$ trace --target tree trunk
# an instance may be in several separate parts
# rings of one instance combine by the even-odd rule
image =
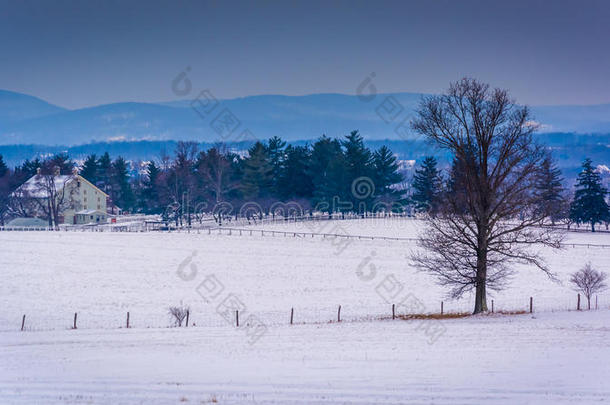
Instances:
[[[484,280],[477,283],[476,287],[475,302],[475,306],[473,314],[477,314],[479,313],[488,311],[486,299],[486,285]]]
[[[591,222],[591,226],[592,232],[595,232],[595,222]]]
[[[475,289],[476,289],[475,300],[475,305],[473,313],[474,314],[488,311],[486,296],[486,279],[487,261],[486,263],[487,255],[487,248],[486,227],[482,226],[477,230],[479,231],[477,259],[477,269]]]
[[[588,304],[588,310],[592,309],[591,308],[591,300],[590,296],[587,296]]]
[[[486,258],[484,253],[479,253],[479,256],[477,260],[477,273],[476,277],[477,279],[475,287],[476,291],[475,298],[475,305],[474,309],[473,314],[475,314],[488,311],[486,299]]]

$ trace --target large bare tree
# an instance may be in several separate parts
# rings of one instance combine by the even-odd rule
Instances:
[[[227,194],[239,188],[239,182],[234,179],[233,166],[232,168],[233,157],[225,144],[219,143],[206,152],[202,152],[199,157],[198,172],[202,178],[204,187],[208,189],[213,196],[213,202],[216,204],[225,201]]]
[[[446,94],[423,98],[412,124],[413,129],[453,155],[454,161],[449,180],[441,201],[438,216],[428,218],[428,227],[419,237],[420,249],[411,256],[415,265],[420,269],[436,275],[440,284],[449,287],[451,296],[455,298],[475,289],[474,314],[487,310],[487,289],[498,290],[505,286],[512,273],[511,264],[518,263],[530,264],[554,278],[553,274],[544,261],[539,249],[543,245],[560,248],[561,236],[555,229],[541,226],[549,214],[539,210],[539,194],[535,189],[537,180],[541,174],[541,164],[548,155],[542,146],[534,141],[532,135],[536,129],[527,107],[516,105],[505,90],[494,89],[473,79],[464,79],[452,84]]]
[[[28,191],[34,198],[33,199],[49,222],[50,227],[57,228],[60,223],[61,216],[64,210],[71,207],[76,208],[72,200],[72,196],[75,190],[74,185],[70,183],[75,179],[74,175],[61,175],[59,167],[51,167],[47,165],[42,167],[41,171],[36,176],[32,189]]]

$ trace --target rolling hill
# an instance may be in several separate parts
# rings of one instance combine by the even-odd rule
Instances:
[[[264,139],[276,135],[288,140],[314,139],[323,134],[331,136],[341,136],[353,129],[358,129],[366,139],[371,140],[414,138],[410,131],[402,138],[395,133],[396,124],[411,117],[422,95],[413,93],[378,94],[374,100],[366,103],[354,95],[332,94],[318,94],[303,96],[266,95],[222,100],[210,114],[202,116],[192,108],[192,100],[187,100],[153,103],[140,103],[130,102],[110,104],[81,109],[69,110],[48,103],[32,96],[0,90],[0,144],[78,145],[92,142],[194,140],[201,142],[236,141],[243,130],[249,129],[255,138]],[[598,133],[610,133],[610,104],[585,106],[542,106],[532,107],[536,120],[541,123],[543,132]],[[230,136],[219,136],[212,127],[212,121],[222,111],[230,111],[240,124]],[[387,99],[397,103],[393,105]]]

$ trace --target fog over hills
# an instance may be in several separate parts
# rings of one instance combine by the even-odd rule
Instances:
[[[410,130],[397,135],[396,128],[400,123],[410,118],[422,95],[414,93],[377,94],[373,100],[364,101],[356,95],[330,94],[318,94],[303,96],[262,95],[218,101],[211,113],[206,113],[205,99],[149,103],[125,102],[72,110],[53,105],[32,96],[0,90],[0,144],[79,145],[94,142],[192,140],[200,142],[238,141],[242,132],[248,129],[254,138],[265,139],[275,135],[291,141],[317,138],[321,135],[341,136],[357,128],[367,140],[399,140],[413,137]],[[532,111],[543,132],[590,133],[610,134],[610,104],[582,106],[533,106]],[[232,115],[235,130],[230,134],[216,132],[212,124],[213,120],[222,112]]]

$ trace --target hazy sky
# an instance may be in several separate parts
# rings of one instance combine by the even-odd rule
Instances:
[[[171,81],[189,65],[189,77],[195,89],[209,88],[218,97],[224,98],[263,94],[297,95],[324,92],[355,93],[356,87],[370,72],[376,72],[375,84],[380,92],[439,92],[446,88],[449,82],[464,76],[474,76],[495,85],[508,88],[518,101],[531,104],[589,104],[610,102],[610,1],[437,1],[365,2],[328,0],[323,2],[271,1],[250,2],[124,1],[0,1],[0,88],[31,94],[65,107],[74,108],[119,101],[156,101],[177,99],[171,90]]]

